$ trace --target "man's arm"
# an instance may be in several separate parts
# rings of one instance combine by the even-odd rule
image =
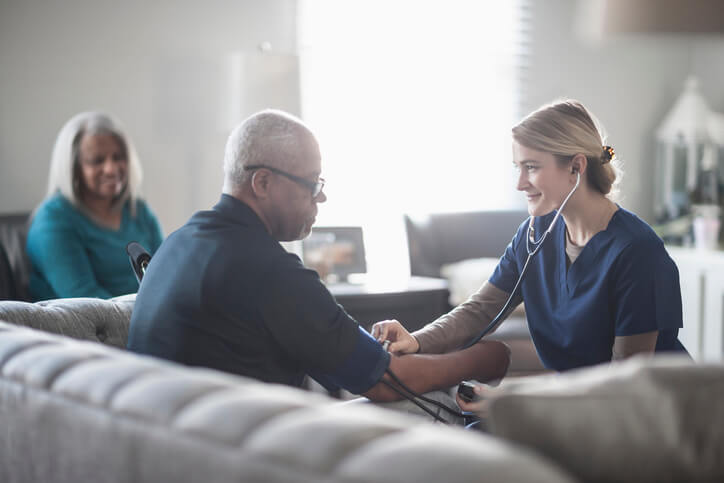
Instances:
[[[392,371],[405,385],[419,394],[451,387],[466,379],[474,379],[482,382],[499,380],[503,378],[508,368],[510,361],[510,350],[505,344],[497,341],[482,341],[469,348],[455,352],[437,355],[427,354],[410,354],[399,356],[391,355],[388,371]],[[374,401],[383,402],[396,401],[402,398],[399,394],[380,381],[363,395]],[[389,374],[385,373],[382,379],[396,385]]]

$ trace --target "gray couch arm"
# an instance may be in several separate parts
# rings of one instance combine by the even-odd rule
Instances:
[[[50,300],[33,303],[13,301],[0,301],[0,321],[7,322],[73,338],[103,343],[112,346],[125,349],[127,341],[131,314],[135,300],[135,294],[132,294],[108,300],[92,298],[75,298]]]

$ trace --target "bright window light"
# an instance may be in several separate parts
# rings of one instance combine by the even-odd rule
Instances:
[[[402,214],[501,209],[521,206],[520,196],[515,196],[515,181],[511,161],[510,131],[515,113],[517,31],[516,2],[468,0],[423,1],[401,0],[302,0],[299,5],[299,40],[301,71],[302,115],[319,136],[328,202],[320,206],[318,225],[363,225],[370,275],[389,277],[409,275]]]

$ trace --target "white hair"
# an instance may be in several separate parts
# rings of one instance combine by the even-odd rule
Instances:
[[[51,158],[47,197],[54,196],[58,191],[76,207],[83,208],[79,197],[80,189],[79,149],[82,138],[86,135],[107,134],[114,136],[121,145],[128,161],[128,181],[122,192],[114,202],[115,206],[122,206],[126,200],[131,199],[131,214],[135,216],[136,206],[142,179],[142,171],[139,159],[132,141],[124,132],[119,122],[106,114],[98,112],[83,112],[72,117],[61,129],[56,139]]]
[[[249,176],[244,166],[259,165],[265,165],[280,168],[288,168],[296,163],[307,151],[306,147],[312,143],[316,146],[316,141],[310,129],[298,118],[288,113],[278,110],[268,109],[256,113],[245,120],[232,131],[227,140],[223,165],[224,175],[224,193],[230,193],[233,187],[241,187]]]

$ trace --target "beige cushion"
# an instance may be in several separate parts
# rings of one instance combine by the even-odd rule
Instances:
[[[457,306],[464,302],[482,286],[484,282],[488,280],[493,273],[500,260],[499,258],[476,258],[474,259],[468,259],[442,266],[440,271],[442,276],[447,279],[450,292],[449,302],[453,306]],[[522,302],[513,313],[523,317],[525,313]]]
[[[564,375],[544,376],[537,382],[516,386],[510,393],[492,401],[489,423],[493,434],[532,448],[546,455],[585,481],[650,482],[689,481],[724,481],[724,364],[696,365],[687,358],[674,356],[648,357],[641,356],[623,362],[570,372]]]

